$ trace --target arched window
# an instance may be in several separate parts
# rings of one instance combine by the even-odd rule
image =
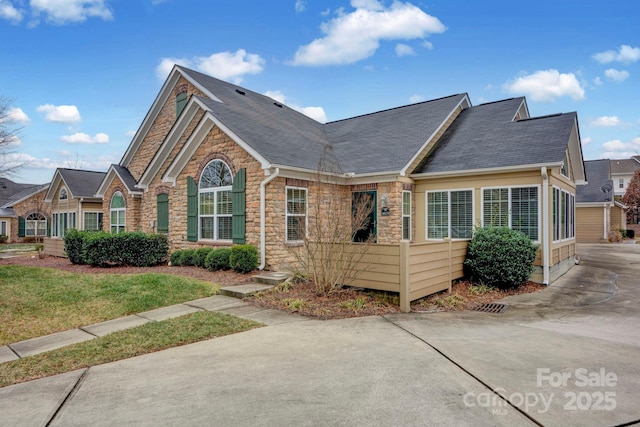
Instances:
[[[68,198],[67,190],[64,188],[62,188],[60,192],[59,199],[62,200],[67,200]]]
[[[111,199],[110,210],[110,228],[112,233],[117,233],[125,231],[126,215],[126,210],[125,201],[124,197],[121,192],[117,191],[113,195]]]
[[[47,232],[47,224],[45,216],[40,213],[30,213],[25,219],[25,236],[46,236]]]
[[[199,194],[199,239],[226,240],[232,240],[232,184],[233,180],[231,172],[229,168],[223,161],[217,160],[212,160],[204,169],[201,175],[198,188]]]

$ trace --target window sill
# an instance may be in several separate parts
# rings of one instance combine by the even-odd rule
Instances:
[[[196,242],[196,243],[209,246],[232,246],[233,244],[234,243],[230,240],[215,240],[201,239]]]
[[[286,247],[300,247],[304,246],[304,242],[302,241],[289,241],[285,242],[285,244]]]

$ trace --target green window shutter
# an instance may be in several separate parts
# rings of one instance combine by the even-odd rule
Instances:
[[[237,173],[234,178],[232,186],[232,240],[234,244],[245,244],[246,213],[246,195],[245,191],[246,187],[246,169],[242,168]]]
[[[168,194],[158,194],[157,197],[157,233],[169,233],[169,211]]]
[[[20,216],[18,218],[18,237],[25,237],[26,235],[26,227],[25,218]]]
[[[47,226],[46,233],[47,237],[51,237],[51,220],[49,217],[46,222],[46,228]]]
[[[195,181],[190,175],[187,179],[187,241],[198,241],[198,189]]]
[[[176,96],[176,118],[179,117],[181,113],[185,107],[187,102],[187,93],[181,93]]]

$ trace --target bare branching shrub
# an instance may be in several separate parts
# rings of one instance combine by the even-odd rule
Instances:
[[[351,193],[348,174],[342,172],[337,162],[329,156],[331,149],[326,149],[323,157],[319,163],[315,178],[309,185],[308,194],[309,200],[307,213],[308,217],[308,228],[299,222],[298,227],[307,231],[301,235],[302,248],[292,248],[291,252],[298,263],[298,268],[305,272],[316,286],[316,291],[321,294],[329,293],[353,282],[363,269],[362,262],[375,236],[368,231],[372,228],[371,219],[375,204],[374,196],[369,193]]]

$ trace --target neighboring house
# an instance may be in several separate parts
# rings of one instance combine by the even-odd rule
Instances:
[[[49,206],[44,201],[44,196],[49,184],[40,185],[28,184],[18,184],[6,178],[0,178],[0,234],[8,236],[7,243],[18,243],[33,239],[43,238],[47,235],[48,223],[50,216]]]
[[[581,243],[594,243],[607,241],[609,231],[614,230],[626,229],[626,207],[621,203],[614,200],[615,181],[611,177],[611,164],[617,161],[604,159],[602,160],[593,160],[584,162],[587,183],[583,185],[578,185],[576,191],[576,242]]]
[[[68,229],[91,230],[102,230],[103,215],[102,199],[94,195],[106,174],[103,172],[58,168],[55,172],[45,197],[45,201],[50,205],[51,215],[50,238],[45,240],[45,253],[59,256],[63,256],[63,237]]]
[[[110,166],[95,195],[103,200],[104,229],[161,232],[169,236],[171,249],[251,243],[260,249],[260,268],[277,269],[292,267],[291,247],[298,247],[314,219],[309,214],[309,206],[318,202],[312,184],[320,172],[330,175],[336,186],[334,197],[348,206],[360,195],[371,197],[375,205],[368,231],[375,236],[372,261],[359,283],[366,287],[399,291],[405,310],[408,301],[449,287],[452,279],[462,276],[462,260],[474,226],[493,224],[520,229],[541,245],[533,279],[549,284],[572,265],[575,252],[575,188],[585,177],[576,113],[530,118],[525,98],[515,98],[473,107],[465,93],[322,124],[268,97],[177,65],[171,72],[119,164]],[[327,155],[340,166],[330,173],[317,167]],[[58,200],[60,183],[51,184],[49,200]]]
[[[614,192],[614,196],[621,197],[625,194],[629,184],[635,172],[640,169],[640,156],[635,156],[629,159],[618,159],[610,160],[611,178],[613,180]]]

